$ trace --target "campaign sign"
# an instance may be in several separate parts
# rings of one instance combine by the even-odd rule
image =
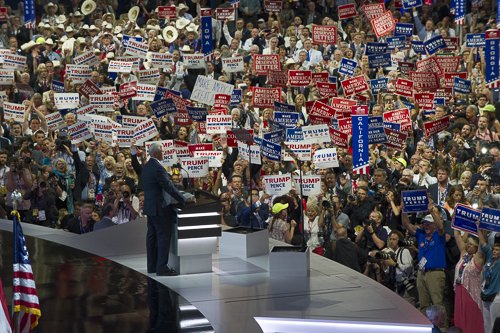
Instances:
[[[106,123],[98,122],[92,122],[93,133],[96,140],[102,140],[108,142],[113,142],[113,124],[110,122],[104,122]]]
[[[137,95],[137,81],[128,81],[130,82],[122,83],[119,87],[118,96],[122,99],[126,99],[131,98]]]
[[[318,82],[325,82],[325,83],[329,81],[329,72],[323,71],[325,72],[320,72],[312,73],[311,76],[312,83],[315,84]]]
[[[109,62],[108,71],[110,73],[130,73],[132,70],[133,62],[129,62],[113,60]]]
[[[280,60],[278,54],[270,54],[266,55],[260,54],[253,54],[253,69],[257,75],[267,75],[271,71],[281,71],[281,65]]]
[[[369,89],[368,84],[364,75],[360,75],[346,80],[344,80],[341,82],[345,97],[346,96],[350,96],[354,94],[358,94],[365,91]]]
[[[336,150],[336,148],[327,148],[325,149],[315,150],[313,157],[313,161],[315,168],[320,169],[334,168],[339,166],[338,160],[338,156]]]
[[[7,53],[3,55],[3,67],[6,68],[15,68],[22,69],[26,66],[27,57],[20,55]]]
[[[382,15],[386,12],[385,8],[385,4],[382,2],[383,3],[364,4],[363,9],[364,13],[368,20],[370,21]]]
[[[428,72],[435,73],[439,75],[442,75],[442,70],[439,66],[439,64],[436,59],[436,57],[427,57],[426,59],[420,60],[416,62],[416,71],[419,72]]]
[[[368,143],[371,144],[376,144],[383,143],[387,142],[387,138],[382,122],[382,126],[379,126],[371,128],[369,126],[368,133]],[[371,116],[370,119],[372,118]]]
[[[401,96],[407,97],[408,98],[412,98],[413,96],[413,81],[400,78],[396,80],[395,89],[396,87],[395,93]]]
[[[484,49],[485,61],[486,64],[485,69],[485,75],[486,87],[491,88],[495,88],[498,86],[500,75],[500,62],[498,61],[499,57],[500,49],[500,31],[497,29],[490,29],[485,32],[485,36],[486,42]]]
[[[190,100],[182,98],[171,91],[167,90],[166,92],[165,90],[164,98],[170,98],[173,100],[178,112],[186,112],[186,107],[188,106],[192,106],[193,104]]]
[[[216,80],[210,78],[202,75],[198,75],[197,79],[191,95],[190,99],[197,102],[213,106],[215,102],[215,94],[225,94],[231,96],[233,89],[233,85]]]
[[[345,75],[354,76],[354,72],[357,66],[357,62],[346,58],[342,58],[340,64],[339,69],[338,67],[338,72]]]
[[[217,20],[223,21],[227,20],[232,21],[234,21],[235,17],[235,8],[231,7],[226,7],[224,8],[216,8],[216,16]]]
[[[432,110],[434,107],[434,96],[435,94],[430,92],[426,92],[424,93],[415,93],[414,96],[414,100],[416,104],[418,104],[419,107],[424,110]]]
[[[477,222],[481,217],[481,211],[472,208],[459,203],[455,206],[454,210],[452,222],[452,228],[460,230],[471,233],[477,236]]]
[[[411,43],[412,48],[415,53],[420,54],[426,54],[425,46],[423,42],[421,41],[412,40]]]
[[[168,66],[172,64],[172,58],[173,58],[172,54],[168,53],[167,53],[150,52],[150,62],[152,66],[152,67],[159,68],[163,68]]]
[[[261,149],[261,155],[272,161],[274,161],[281,162],[282,150],[282,146],[266,140],[262,140]]]
[[[186,171],[190,178],[199,178],[207,176],[209,171],[209,158],[181,158],[180,161],[183,168]]]
[[[143,59],[145,59],[148,51],[149,47],[147,43],[140,42],[130,39],[127,44],[125,51],[125,54],[133,55]]]
[[[379,54],[372,54],[368,55],[368,58],[369,68],[372,68],[387,67],[392,65],[391,54],[392,53],[383,53]]]
[[[248,161],[252,164],[261,165],[261,155],[260,146],[256,145],[254,145],[248,146],[247,144],[240,142],[242,141],[237,141],[238,153],[240,157],[244,160]],[[249,153],[249,146],[250,148],[250,156]]]
[[[86,97],[87,98],[89,98],[89,95],[95,95],[102,94],[102,92],[93,81],[89,80],[86,80],[84,84],[79,87],[79,93]]]
[[[302,128],[287,128],[286,131],[286,142],[299,142],[304,140],[303,134],[302,132]]]
[[[383,125],[384,129],[388,129],[399,132],[400,130],[401,132],[401,125],[397,123],[388,122],[384,122]]]
[[[314,101],[313,107],[311,109],[309,113],[309,116],[314,115],[322,117],[329,119],[333,117],[334,117],[336,112],[334,108],[326,104],[319,101]]]
[[[280,144],[281,141],[283,136],[283,131],[281,130],[276,130],[278,131],[274,131],[265,133],[264,132],[263,139],[273,143]]]
[[[274,117],[274,121],[280,125],[286,127],[292,127],[292,128],[297,126],[299,119],[299,114],[295,112],[279,112],[275,111],[273,115]]]
[[[59,109],[71,109],[78,108],[79,104],[79,94],[77,93],[54,93],[54,103],[58,110]]]
[[[453,89],[455,93],[460,93],[469,94],[471,93],[472,85],[470,80],[466,80],[459,77],[455,77],[454,80]]]
[[[175,19],[177,15],[177,13],[176,6],[158,6],[158,18],[163,19]]]
[[[413,31],[414,25],[410,23],[396,23],[395,28],[394,35],[397,36],[403,36],[410,37],[413,35]]]
[[[334,97],[338,96],[338,88],[337,83],[323,82],[317,82],[316,85],[319,93],[321,97]]]
[[[266,12],[272,12],[279,13],[282,9],[282,0],[264,0],[264,8]],[[233,0],[233,2],[237,2],[239,7],[239,0]]]
[[[160,73],[159,68],[154,68],[150,69],[147,69],[139,71],[138,72],[138,78],[141,83],[148,83],[152,84],[157,85],[160,79]]]
[[[349,145],[348,146],[348,141],[349,135],[338,130],[332,127],[329,127],[329,132],[331,141],[336,147],[341,148],[348,149]]]
[[[117,129],[116,130],[116,144],[120,147],[130,147],[133,139],[134,138],[135,130],[134,128],[119,128]]]
[[[450,72],[456,72],[460,66],[461,58],[460,56],[440,56],[435,58],[437,63],[439,67],[443,73]]]
[[[375,54],[379,54],[386,53],[387,51],[388,45],[387,43],[375,42],[368,42],[366,45],[365,54],[368,55]]]
[[[408,76],[409,76],[410,72],[411,71],[415,69],[415,64],[411,62],[404,62],[398,61],[398,65],[399,69],[403,75]]]
[[[70,78],[73,82],[74,83],[84,83],[86,80],[91,78],[91,70],[89,66],[87,65],[79,65],[67,64],[66,67],[66,78]]]
[[[398,150],[403,150],[405,146],[407,138],[407,133],[396,131],[386,128],[384,128],[385,133],[387,137],[387,140],[386,145],[394,148]]]
[[[298,159],[302,161],[310,161],[312,157],[312,144],[310,143],[296,142],[285,142],[286,147],[293,152],[293,153],[296,157]]]
[[[124,127],[130,127],[134,128],[143,121],[147,119],[147,118],[139,116],[132,116],[120,115],[116,117],[116,121]]]
[[[193,155],[194,158],[208,158],[209,162],[209,167],[213,167],[217,168],[222,166],[223,151],[195,151]]]
[[[446,116],[439,119],[431,121],[425,122],[423,123],[424,127],[424,131],[425,135],[429,137],[440,132],[445,130],[448,129],[450,121],[450,116]]]
[[[402,4],[404,9],[410,9],[416,7],[421,7],[422,5],[422,0],[402,0]]]
[[[438,35],[424,42],[424,46],[427,51],[429,55],[433,55],[441,49],[442,49],[446,48],[446,44],[442,36]]]
[[[96,65],[99,63],[99,59],[95,56],[94,50],[90,50],[80,55],[73,58],[74,63],[78,65],[87,65],[91,66]]]
[[[386,11],[385,13],[372,19],[371,20],[372,27],[375,33],[378,38],[387,35],[393,31],[394,31],[395,27],[395,23],[394,18],[391,11]],[[365,11],[367,6],[368,5],[365,5]]]
[[[135,127],[135,133],[134,138],[137,145],[141,145],[145,142],[153,138],[158,135],[158,132],[154,122],[152,119],[147,119]]]
[[[307,176],[303,175],[301,180],[301,176],[294,175],[293,178],[295,184],[295,188],[298,193],[302,193],[303,196],[316,196],[321,194],[321,176]]]
[[[143,42],[144,38],[139,36],[137,36],[123,35],[122,39],[122,43],[123,47],[127,47],[130,40],[137,42]]]
[[[467,48],[480,47],[484,47],[486,44],[485,33],[479,33],[477,34],[467,34],[466,37],[466,46]]]
[[[296,112],[296,107],[293,105],[288,104],[275,101],[274,102],[274,111],[277,112]]]
[[[398,35],[400,36],[390,37],[388,37],[386,38],[388,46],[388,50],[393,50],[398,49],[400,50],[405,48],[406,46],[406,36],[402,35]]]
[[[152,111],[155,116],[159,119],[167,114],[178,112],[176,107],[175,104],[171,98],[166,98],[168,99],[164,99],[151,103],[150,106]]]
[[[428,212],[428,207],[429,201],[426,188],[423,190],[410,190],[401,192],[403,207],[403,212],[408,213]]]
[[[241,103],[242,99],[242,90],[240,89],[234,89],[231,95],[230,103],[230,107],[234,107]]]
[[[48,131],[51,132],[61,128],[65,126],[65,123],[60,113],[58,112],[54,112],[45,116]]]
[[[321,143],[330,142],[329,130],[328,125],[324,124],[321,124],[317,125],[303,126],[302,129],[303,138],[304,142],[317,143]]]
[[[410,78],[414,84],[413,88],[417,91],[430,91],[438,89],[440,86],[440,82],[439,77],[437,73],[427,72],[420,72],[410,71]]]
[[[276,87],[286,87],[288,83],[288,75],[287,71],[281,71],[271,70],[267,75],[267,84]]]
[[[203,54],[183,54],[183,63],[186,68],[191,69],[204,69],[206,65],[205,60],[205,58]]]
[[[308,86],[311,82],[311,71],[309,70],[289,70],[288,73],[288,81],[291,87],[304,87]]]
[[[265,192],[269,195],[274,196],[279,196],[288,194],[292,188],[291,180],[292,178],[291,174],[285,174],[281,175],[267,175],[263,177],[264,184],[265,188]]]
[[[357,16],[356,6],[357,5],[352,3],[352,4],[339,5],[338,8],[338,16],[339,20],[343,20],[351,18]]]
[[[482,229],[496,232],[500,232],[500,210],[492,208],[488,208],[484,207],[481,212],[480,221],[480,226],[479,224],[480,229]]]
[[[206,121],[207,125],[206,128],[207,134],[225,134],[230,128],[231,130],[232,122],[232,116],[230,115],[207,115],[206,117]]]
[[[380,91],[387,90],[388,80],[388,78],[380,78],[378,79],[374,79],[370,80],[370,84],[372,92],[373,95],[377,95]]]
[[[272,108],[275,101],[281,101],[281,88],[268,88],[254,87],[252,96],[253,106],[260,108]]]
[[[331,26],[317,25],[313,24],[312,29],[312,40],[314,44],[321,44],[319,45],[327,44],[332,44],[330,45],[336,44],[337,38],[337,27],[332,25]]]
[[[65,90],[64,83],[59,81],[53,80],[52,83],[52,90],[55,92],[59,93],[63,93]],[[87,97],[88,99],[88,96],[84,96]],[[80,88],[81,89],[82,85]]]
[[[222,58],[222,62],[223,70],[228,73],[239,72],[243,72],[244,70],[244,63],[243,58],[242,56],[238,56],[236,57]]]
[[[77,144],[93,137],[92,133],[90,132],[86,123],[82,121],[80,121],[75,124],[67,127],[67,133],[71,138],[71,143],[73,144]]]
[[[383,113],[383,117],[384,123],[393,123],[400,124],[401,126],[401,131],[405,132],[411,129],[411,124],[410,113],[408,108],[402,108],[404,109],[399,109],[385,112]]]
[[[188,144],[189,155],[192,157],[194,156],[194,152],[199,151],[209,151],[213,150],[213,143],[203,143],[199,144]],[[175,141],[177,145],[178,142],[179,141]]]

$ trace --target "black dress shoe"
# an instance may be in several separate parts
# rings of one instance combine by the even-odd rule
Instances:
[[[180,274],[173,269],[170,268],[164,271],[158,272],[157,272],[156,276],[176,276]]]

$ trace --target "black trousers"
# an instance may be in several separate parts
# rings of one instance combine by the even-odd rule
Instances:
[[[146,245],[147,253],[147,269],[148,273],[158,273],[168,270],[168,263],[171,240],[174,226],[177,222],[177,213],[174,207],[166,207],[163,216],[147,216],[147,223]]]

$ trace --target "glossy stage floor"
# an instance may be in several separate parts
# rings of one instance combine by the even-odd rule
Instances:
[[[326,332],[354,333],[359,332],[393,332],[430,333],[432,327],[421,313],[397,295],[371,279],[320,256],[311,255],[309,277],[277,276],[269,273],[269,255],[245,259],[214,254],[211,273],[185,275],[174,277],[158,277],[146,274],[145,245],[145,222],[138,221],[83,235],[77,235],[58,230],[23,224],[42,308],[42,317],[37,332],[244,332],[252,333],[263,332],[319,333]],[[0,220],[1,262],[1,276],[8,298],[12,291],[12,222]],[[278,244],[271,241],[270,246]]]

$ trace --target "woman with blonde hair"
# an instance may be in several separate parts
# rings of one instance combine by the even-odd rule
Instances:
[[[139,181],[139,177],[134,169],[132,164],[132,160],[130,158],[126,158],[124,162],[125,170],[125,176],[128,177],[132,178],[134,181],[135,186],[137,186]]]
[[[75,185],[75,180],[72,174],[68,172],[68,165],[66,161],[62,158],[57,158],[53,165],[53,173],[55,176],[55,181],[54,185],[57,197],[56,202],[56,207],[59,209],[66,209],[70,215],[74,213],[74,201],[72,193]]]

